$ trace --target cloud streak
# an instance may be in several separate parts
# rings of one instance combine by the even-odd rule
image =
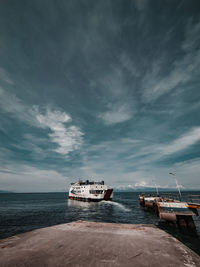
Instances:
[[[200,22],[195,25],[191,25],[191,20],[188,24],[185,34],[185,39],[182,43],[180,49],[184,55],[179,59],[175,59],[172,64],[171,70],[168,75],[162,76],[160,72],[162,69],[164,63],[161,59],[162,57],[158,60],[153,63],[152,69],[148,72],[144,78],[143,83],[143,99],[147,102],[155,101],[156,100],[163,95],[170,92],[178,87],[182,87],[188,82],[197,74],[200,67],[200,51],[199,47],[200,41],[199,37],[200,35]]]
[[[65,176],[54,170],[41,169],[27,165],[10,166],[9,165],[0,170],[0,187],[4,189],[4,190],[13,191],[13,187],[15,192],[48,192],[52,191],[54,192],[58,191],[60,192],[66,190],[66,182],[69,178]]]
[[[197,127],[192,129],[183,135],[172,142],[168,145],[164,146],[158,149],[160,150],[162,155],[166,155],[175,153],[186,149],[193,145],[199,141],[200,141],[200,127]]]
[[[60,154],[65,155],[69,154],[71,152],[80,148],[82,144],[82,140],[83,132],[77,126],[73,125],[66,126],[66,124],[71,124],[72,119],[66,112],[62,112],[57,109],[51,109],[48,107],[45,108],[44,114],[39,111],[39,107],[35,106],[29,107],[26,105],[18,98],[14,95],[4,91],[1,87],[0,90],[0,97],[1,95],[0,107],[4,112],[8,113],[15,118],[32,126],[39,128],[50,129],[52,133],[48,133],[49,138],[51,142],[55,143],[58,147],[54,151]]]
[[[0,67],[0,81],[6,82],[7,83],[11,85],[13,84],[13,82],[10,77],[9,75],[4,68]]]
[[[106,110],[96,116],[101,119],[107,125],[113,125],[124,122],[129,120],[133,117],[134,111],[134,105],[132,97],[129,93],[130,88],[127,84],[124,71],[122,67],[117,64],[111,68],[109,75],[107,73],[99,82],[99,86],[103,88],[104,96],[101,100],[102,100],[102,105]],[[133,73],[135,71],[133,66],[130,60],[128,61],[124,53],[119,60],[124,62],[124,68],[127,69]]]
[[[121,123],[127,121],[131,119],[132,115],[129,109],[125,106],[119,106],[118,108],[114,106],[114,107],[107,111],[103,113],[99,114],[99,118],[101,118],[107,126],[108,125],[113,125],[119,123]]]

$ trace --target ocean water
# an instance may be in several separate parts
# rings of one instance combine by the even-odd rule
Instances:
[[[143,210],[143,209],[139,204],[138,197],[139,193],[133,192],[115,192],[113,201],[104,201],[95,203],[81,202],[73,200],[68,200],[68,193],[8,193],[0,194],[0,239],[8,237],[25,232],[40,228],[79,220],[83,220],[101,222],[124,223],[133,224],[153,224],[160,228],[161,228],[180,240],[200,255],[200,217],[194,217],[197,230],[195,233],[185,232],[170,226],[166,223],[160,222],[155,214]],[[192,192],[184,192],[182,197],[187,197],[188,194],[192,194]],[[200,194],[200,192],[195,192],[195,194]]]

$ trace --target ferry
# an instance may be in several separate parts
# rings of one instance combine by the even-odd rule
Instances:
[[[71,182],[71,186],[69,190],[69,199],[83,201],[93,201],[112,200],[113,196],[113,189],[109,189],[107,185],[104,184],[104,181],[96,182],[87,180],[84,182],[80,180],[78,182],[72,183]]]

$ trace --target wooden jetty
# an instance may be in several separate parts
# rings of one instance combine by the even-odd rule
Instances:
[[[179,227],[183,227],[193,229],[195,229],[195,225],[193,220],[193,216],[198,216],[198,209],[200,209],[200,203],[188,202],[186,202],[171,198],[167,197],[155,196],[143,194],[139,196],[139,201],[141,206],[142,206],[147,210],[149,210],[155,212],[160,219],[163,220],[171,222],[176,222]]]
[[[200,256],[199,256],[172,236],[152,225],[142,225],[102,223],[79,221],[45,228],[36,230],[9,238],[0,241],[0,266],[5,267],[41,267],[46,266],[50,267],[71,266],[79,266],[83,267],[102,266],[116,267],[143,266],[153,267],[158,266],[169,267],[167,266],[185,267],[189,266],[194,267],[200,266]]]
[[[160,197],[152,195],[153,194],[145,195],[144,194],[139,196],[140,205],[147,209],[147,210],[151,210],[154,209],[155,201],[159,199]]]
[[[194,230],[195,226],[192,216],[196,216],[198,213],[193,210],[191,210],[186,202],[172,201],[156,201],[156,203],[158,210],[158,215],[161,220],[176,222],[179,227],[193,228]]]
[[[160,199],[160,197],[156,195],[150,194],[144,194],[144,193],[141,195],[139,195],[139,202],[141,206],[147,210],[151,211],[154,210],[156,201]]]

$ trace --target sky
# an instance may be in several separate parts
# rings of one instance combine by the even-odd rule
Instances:
[[[0,190],[7,190],[17,192],[34,192],[63,191],[68,190],[70,183],[80,179],[103,180],[112,187],[120,189],[154,186],[155,181],[159,187],[171,188],[175,187],[175,182],[169,173],[174,172],[182,189],[200,189],[200,0],[104,0],[36,0],[32,1],[22,0],[0,0]]]

